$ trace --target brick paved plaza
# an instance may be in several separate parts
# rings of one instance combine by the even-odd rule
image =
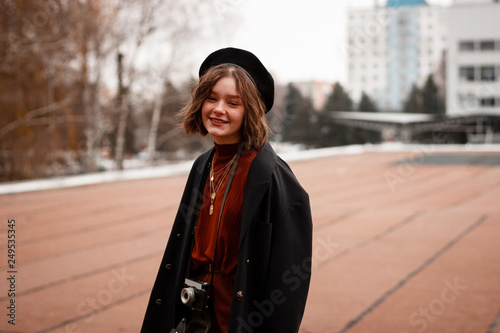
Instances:
[[[314,225],[313,278],[301,332],[319,333],[328,332],[500,332],[500,169],[498,153],[365,152],[361,154],[326,157],[290,162],[291,167],[310,195]],[[162,178],[113,182],[52,190],[0,195],[2,222],[0,229],[2,255],[0,293],[0,332],[139,332],[149,294],[186,179],[186,174]],[[10,307],[7,244],[9,218],[15,220],[16,247],[15,284],[15,326],[8,323]]]

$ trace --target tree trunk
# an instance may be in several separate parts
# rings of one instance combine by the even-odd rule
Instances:
[[[117,56],[118,70],[118,96],[117,101],[119,116],[119,120],[116,139],[115,156],[116,169],[123,170],[123,164],[125,148],[126,134],[126,129],[129,112],[129,108],[125,104],[126,95],[125,90],[123,83],[123,55],[119,52]]]
[[[155,154],[156,150],[157,134],[161,116],[162,109],[162,105],[164,93],[164,89],[162,89],[160,93],[156,96],[154,106],[151,125],[148,138],[148,164],[153,164]]]

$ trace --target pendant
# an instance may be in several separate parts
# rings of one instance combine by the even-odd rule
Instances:
[[[209,210],[209,215],[212,216],[213,214],[214,207],[213,204],[211,204]]]

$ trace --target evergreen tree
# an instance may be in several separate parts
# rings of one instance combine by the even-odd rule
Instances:
[[[422,108],[424,113],[435,114],[444,114],[444,103],[441,99],[439,92],[438,87],[435,83],[432,75],[429,75],[426,80],[421,92],[422,96]]]
[[[330,113],[333,111],[353,111],[353,102],[351,98],[340,83],[337,82],[332,92],[329,96],[321,114],[319,124],[320,122],[318,145],[323,147],[345,145],[364,142],[364,138],[359,129],[357,129],[336,123],[333,120]]]
[[[312,102],[309,98],[304,98],[298,89],[292,84],[288,84],[288,92],[285,98],[285,107],[284,105],[285,114],[282,135],[284,141],[307,144],[306,145],[315,145],[315,132],[314,128],[315,112]]]
[[[420,89],[414,84],[409,94],[404,103],[403,110],[403,112],[408,113],[423,113],[423,108],[422,93]]]
[[[292,130],[290,127],[290,125],[295,116],[298,112],[299,107],[302,97],[300,93],[296,87],[294,87],[290,82],[287,87],[287,93],[284,99],[285,100],[284,105],[283,132],[282,130],[283,141],[289,141],[291,135]]]
[[[376,112],[379,110],[378,109],[374,101],[364,92],[362,92],[362,93],[358,107],[358,111],[363,112]]]
[[[352,111],[353,107],[353,102],[352,100],[341,84],[337,82],[334,87],[333,91],[329,96],[324,108],[324,110],[333,111]]]
[[[358,107],[358,111],[363,112],[376,112],[379,110],[378,109],[375,102],[364,92],[362,92],[361,98]],[[381,140],[381,134],[379,131],[369,130],[365,130],[365,136],[368,142],[374,143],[382,141]]]

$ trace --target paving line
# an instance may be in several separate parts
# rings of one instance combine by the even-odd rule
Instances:
[[[52,254],[47,256],[25,261],[24,261],[16,266],[22,267],[29,264],[42,262],[56,258],[61,257],[67,256],[71,254],[75,254],[84,250],[88,248],[96,249],[96,248],[109,246],[110,242],[106,240],[100,243],[94,244],[84,247],[78,248],[68,251],[57,253]],[[124,242],[131,240],[138,239],[144,236],[147,236],[152,234],[156,234],[160,231],[166,229],[167,233],[171,228],[170,226],[165,226],[148,231],[142,233],[138,233],[125,237],[115,240],[113,240],[113,244]],[[1,270],[6,268],[6,266],[3,267],[0,267],[0,271]]]
[[[66,203],[67,207],[62,208],[63,213],[68,212],[70,214],[57,217],[58,218],[49,218],[45,220],[41,220],[37,221],[35,226],[40,227],[40,226],[47,227],[55,227],[59,224],[65,223],[78,215],[75,211],[76,210],[83,212],[88,215],[97,215],[106,212],[119,210],[125,207],[140,207],[147,204],[149,200],[139,201],[120,202],[113,201],[111,205],[109,202],[102,206],[95,205],[96,200],[94,198],[93,200],[85,203],[81,202],[73,201]],[[22,210],[23,218],[27,216],[44,216],[49,211],[56,211],[61,212],[61,203],[54,206],[46,207],[34,211]],[[24,226],[27,230],[33,225],[31,224]],[[73,205],[68,205],[72,202],[76,203]],[[14,217],[19,214],[13,213]]]
[[[496,330],[495,329],[498,325],[500,321],[500,311],[499,311],[496,317],[490,326],[488,330],[488,333],[492,333]]]
[[[66,256],[69,254],[74,254],[89,248],[105,247],[111,243],[107,240],[100,243],[79,248],[73,249],[74,250],[59,253],[55,253],[47,256],[35,259],[24,261],[17,266],[24,266],[28,264],[46,261],[54,258]],[[116,243],[126,241],[132,239],[140,238],[143,236],[153,234],[157,234],[159,230],[162,230],[166,228],[171,228],[167,225],[159,228],[125,237],[112,241]],[[5,264],[4,266],[0,266],[0,271],[6,268]],[[113,226],[118,226],[122,223],[114,223]],[[78,230],[78,232],[82,232],[87,227],[82,229]],[[26,243],[22,243],[22,245],[29,244],[33,242],[28,242]],[[0,297],[0,301],[4,298]],[[67,233],[65,236],[68,237]]]
[[[431,257],[425,261],[422,265],[413,271],[408,274],[404,279],[400,281],[392,288],[386,292],[369,307],[360,314],[354,319],[349,322],[339,333],[343,333],[348,331],[362,320],[366,315],[372,311],[387,299],[391,295],[397,291],[411,279],[426,268],[447,251],[467,235],[475,229],[480,225],[487,219],[488,215],[482,215],[476,222],[470,226],[438,251]]]
[[[136,197],[128,201],[121,201],[124,199],[119,199],[113,198],[113,202],[100,201],[97,205],[95,204],[96,200],[93,196],[84,195],[84,199],[78,198],[72,198],[65,200],[64,194],[59,194],[51,199],[51,203],[54,202],[54,204],[45,204],[36,208],[31,208],[31,203],[34,201],[39,201],[36,198],[43,197],[43,193],[37,193],[36,197],[25,200],[21,194],[16,199],[11,205],[20,205],[23,207],[9,207],[9,210],[14,210],[14,215],[35,216],[44,214],[48,211],[69,212],[71,216],[64,216],[56,218],[50,218],[36,223],[43,224],[46,226],[50,226],[54,224],[60,223],[60,220],[70,218],[74,213],[76,209],[80,210],[84,207],[91,207],[91,209],[96,209],[91,213],[98,213],[103,211],[122,208],[122,206],[129,207],[137,203],[148,203],[146,199],[139,201]],[[25,204],[27,200],[29,204]]]
[[[472,194],[468,197],[462,198],[444,207],[445,208],[452,208],[459,205],[466,203],[468,201],[473,200],[476,198],[480,197],[486,193],[490,192],[496,189],[500,185],[500,181],[498,181],[491,186],[487,188]]]
[[[98,228],[104,227],[105,228],[109,227],[113,227],[129,223],[134,220],[136,221],[142,217],[149,217],[163,213],[167,213],[171,208],[163,206],[152,211],[138,213],[134,215],[130,215],[126,217],[122,217],[116,220],[109,221],[105,223],[87,226],[76,229],[70,231],[66,231],[59,233],[55,233],[51,234],[50,239],[51,240],[59,238],[65,238],[72,234],[76,234],[83,233],[89,231],[94,231]],[[39,242],[47,241],[48,237],[46,236],[42,236],[37,238],[31,238],[23,242],[21,241],[21,246],[28,244],[41,243]]]
[[[342,257],[362,248],[369,244],[379,240],[397,230],[401,228],[414,220],[424,212],[422,211],[417,211],[407,218],[400,222],[391,226],[387,229],[373,237],[351,247],[334,256],[329,259],[322,262],[312,269],[315,271],[321,268]]]
[[[23,296],[62,284],[73,282],[77,280],[92,276],[97,274],[116,269],[132,264],[160,256],[164,253],[163,248],[162,250],[150,253],[133,259],[121,262],[108,266],[89,271],[72,276],[64,278],[51,282],[35,287],[26,290],[18,293],[16,291],[16,297]],[[9,299],[9,297],[5,296],[4,297],[0,297],[0,301],[4,301]]]
[[[363,211],[363,209],[359,209],[357,210],[353,210],[343,214],[329,221],[314,228],[314,232],[317,232],[323,229],[342,222],[351,217]]]
[[[46,329],[35,332],[38,333],[47,333],[61,328],[74,323],[81,320],[88,318],[97,314],[115,307],[142,296],[151,293],[151,288],[146,289],[131,295],[125,298],[104,306],[93,311],[87,314],[82,315],[65,321],[61,323]]]
[[[425,186],[425,190],[424,190],[420,192],[414,193],[416,191],[412,190],[413,195],[414,194],[412,198],[416,198],[417,201],[420,198],[427,198],[432,195],[437,193],[441,193],[446,190],[446,189],[451,188],[456,184],[460,183],[461,182],[463,178],[459,178],[459,179],[454,178],[448,182],[446,178],[446,180],[437,184],[429,189],[428,190],[429,186]],[[391,203],[394,204],[399,203],[403,203],[409,201],[415,202],[415,199],[414,199],[402,198],[404,199],[397,200]]]

